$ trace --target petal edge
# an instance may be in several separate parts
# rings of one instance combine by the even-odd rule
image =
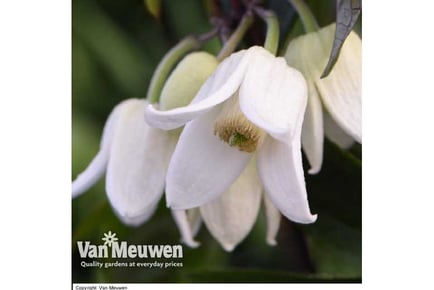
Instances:
[[[268,194],[271,201],[280,211],[284,215],[289,219],[295,222],[308,224],[315,222],[317,215],[312,215],[310,212],[304,178],[301,154],[300,142],[295,142],[292,146],[271,138],[267,138],[258,154],[258,172],[265,190]]]
[[[188,122],[208,112],[214,107],[231,97],[239,87],[244,76],[248,64],[249,56],[244,50],[233,54],[222,62],[217,69],[205,83],[201,88],[193,100],[188,106],[165,111],[160,111],[151,105],[146,108],[145,117],[149,125],[165,130],[171,130],[183,126]]]

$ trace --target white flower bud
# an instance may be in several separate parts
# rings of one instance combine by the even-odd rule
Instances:
[[[215,56],[205,52],[194,52],[187,55],[176,67],[170,75],[163,88],[160,98],[160,109],[164,111],[188,105],[198,92],[201,87],[218,66],[218,62]]]

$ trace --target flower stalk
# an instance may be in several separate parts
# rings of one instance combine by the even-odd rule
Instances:
[[[318,31],[319,27],[319,26],[312,12],[308,6],[304,1],[305,0],[288,0],[297,12],[301,20],[306,33]]]
[[[268,50],[271,54],[276,55],[278,47],[279,41],[279,25],[278,20],[276,15],[273,11],[269,10],[266,10],[259,7],[255,7],[255,12],[266,22],[267,28],[266,37],[264,45],[264,48]]]
[[[185,54],[199,47],[201,43],[199,39],[191,36],[188,36],[182,40],[166,54],[157,67],[152,77],[147,94],[147,99],[150,103],[154,103],[158,102],[163,86],[169,75],[171,71],[174,67],[182,58]]]
[[[223,47],[217,56],[217,61],[221,61],[233,53],[238,45],[253,22],[253,17],[252,13],[248,12],[243,16],[243,17],[240,23],[237,28],[230,37],[224,45]]]

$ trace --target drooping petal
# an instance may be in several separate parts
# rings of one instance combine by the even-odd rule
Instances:
[[[217,69],[205,83],[201,88],[196,96],[188,106],[166,111],[159,111],[150,104],[146,109],[146,120],[149,125],[166,130],[174,129],[179,127],[207,112],[215,106],[223,102],[233,95],[239,87],[245,73],[248,63],[248,54],[244,50],[233,54],[222,62]]]
[[[194,240],[193,237],[192,229],[187,217],[187,214],[185,210],[172,210],[172,215],[177,225],[181,235],[181,242],[185,243],[188,246],[192,248],[197,248],[200,244],[200,243]]]
[[[336,123],[332,118],[327,112],[328,111],[324,111],[324,127],[325,135],[328,139],[336,144],[341,148],[343,149],[347,149],[351,147],[355,142],[353,138],[345,133]]]
[[[269,199],[267,194],[263,194],[265,212],[266,216],[267,228],[266,238],[267,244],[272,246],[277,245],[276,238],[277,235],[279,230],[280,224],[281,215],[279,211],[273,204]]]
[[[306,81],[300,72],[288,66],[283,58],[279,57],[275,57],[263,48],[257,47],[253,47],[248,50],[252,51],[248,68],[239,92],[240,106],[241,110],[249,120],[275,138],[288,143],[294,136],[297,126],[303,118],[304,113],[307,101],[307,92]]]
[[[329,76],[316,81],[316,85],[319,91],[324,104],[331,116],[336,122],[346,133],[354,138],[357,142],[361,143],[362,139],[361,116],[361,40],[356,33],[351,32],[343,45],[336,63]],[[320,37],[330,52],[332,44],[335,27],[334,25],[325,28],[320,31]]]
[[[166,195],[167,205],[174,209],[187,209],[197,207],[209,202],[227,190],[243,171],[252,155],[239,151],[221,140],[213,134],[214,127],[214,122],[220,110],[219,106],[208,113],[194,120],[186,125],[181,135],[175,150],[171,159],[166,180]]]
[[[108,118],[104,127],[102,138],[99,151],[97,154],[85,170],[80,174],[77,177],[72,184],[72,198],[76,197],[82,194],[98,181],[102,176],[106,170],[107,165],[109,158],[111,144],[116,127],[118,123],[118,119],[128,101],[124,101],[116,106],[111,113]]]
[[[292,40],[288,46],[286,51],[285,58],[288,64],[301,71],[307,79],[308,91],[308,101],[303,123],[302,138],[303,149],[306,155],[311,167],[309,171],[310,174],[317,174],[321,168],[323,157],[323,148],[324,130],[321,100],[314,82],[319,79],[328,58],[328,52],[321,44],[320,39],[317,32],[312,32]]]
[[[191,228],[193,237],[196,236],[200,229],[202,223],[202,219],[201,217],[199,208],[195,208],[187,210],[187,218]]]
[[[307,107],[305,113],[302,131],[302,146],[311,167],[308,172],[311,174],[315,174],[319,172],[321,168],[323,159],[324,126],[323,121],[323,111],[321,101],[315,87],[311,81],[308,81],[309,94]]]
[[[80,195],[86,191],[92,186],[101,178],[105,171],[109,157],[109,149],[100,147],[100,150],[88,166],[83,172],[79,174],[72,184],[72,197],[74,198]]]
[[[256,162],[252,160],[237,180],[230,186],[229,190],[224,193],[214,200],[200,207],[200,211],[203,219],[209,231],[225,250],[230,252],[246,237],[251,230],[256,220],[260,206],[262,188],[256,170]]]
[[[159,199],[158,201],[157,199],[153,204],[150,204],[147,208],[143,209],[142,214],[135,216],[130,216],[120,215],[120,214],[115,208],[114,211],[115,215],[126,225],[135,227],[139,226],[149,219],[155,212],[157,208]]]
[[[273,204],[279,209],[281,213],[294,222],[303,223],[311,223],[315,221],[317,216],[310,213],[303,171],[301,154],[300,141],[296,139],[291,145],[279,141],[268,137],[261,148],[258,153],[258,172],[265,190]]]
[[[120,217],[124,220],[134,219],[140,216],[145,216],[147,212],[152,211],[163,194],[164,188],[165,176],[167,171],[168,163],[176,141],[172,135],[164,131],[150,127],[143,121],[143,113],[144,109],[147,104],[146,100],[130,100],[127,104],[119,117],[118,128],[113,137],[106,177],[106,190],[112,206]]]

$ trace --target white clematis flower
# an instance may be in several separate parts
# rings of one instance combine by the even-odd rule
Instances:
[[[186,211],[173,211],[174,218],[177,223],[184,241],[189,246],[199,245],[192,237],[197,233],[200,227],[202,220],[210,232],[222,246],[225,250],[230,251],[248,235],[256,221],[263,195],[261,184],[257,175],[255,162],[252,161],[240,176],[230,187],[227,191],[212,201],[198,208]],[[186,105],[190,102],[185,102],[189,95],[190,100],[199,90],[198,83],[203,84],[212,71],[216,69],[218,63],[216,57],[203,53],[193,53],[190,57],[194,56],[194,69],[185,65],[185,70],[179,70],[180,66],[176,67],[178,72],[170,76],[161,94],[159,110],[167,110]],[[268,201],[265,206],[267,217],[267,244],[276,245],[275,238],[278,232],[280,221],[280,212]],[[175,77],[179,78],[176,82],[171,80]]]
[[[320,77],[327,63],[333,43],[336,25],[332,24],[321,29],[317,32],[312,32],[292,40],[288,46],[285,57],[288,64],[301,71],[307,80],[309,94],[307,107],[302,130],[302,145],[311,166],[309,173],[314,174],[320,171],[323,158],[323,145],[324,135],[342,148],[349,148],[356,141],[362,143],[361,114],[361,40],[356,33],[351,32],[344,43],[334,67],[328,76],[322,79]]]
[[[116,214],[125,224],[136,226],[148,220],[153,214],[164,191],[165,179],[169,162],[179,136],[179,131],[168,132],[149,126],[145,121],[143,115],[145,108],[149,103],[145,100],[129,99],[118,104],[110,115],[105,126],[99,152],[84,172],[79,175],[72,185],[72,196],[76,197],[84,192],[100,179],[106,171],[106,191],[110,202]],[[196,52],[185,57],[177,66],[169,77],[161,93],[160,107],[171,108],[188,104],[198,91],[200,87],[216,68],[218,64],[214,56],[201,52]],[[196,242],[188,238],[193,235],[188,227],[174,215],[175,221],[183,233],[185,243],[190,246],[197,246]]]
[[[262,47],[253,47],[233,54],[219,65],[217,69],[202,87],[189,106],[161,112],[152,106],[146,108],[146,117],[148,124],[168,131],[186,124],[171,159],[166,179],[166,202],[171,208],[181,210],[204,206],[201,211],[205,219],[217,220],[222,211],[213,211],[214,205],[206,205],[223,195],[223,202],[234,205],[244,203],[258,204],[258,194],[253,191],[261,189],[252,184],[250,189],[237,188],[236,181],[245,170],[252,157],[256,154],[259,179],[270,201],[290,220],[301,223],[313,223],[316,219],[316,215],[312,215],[309,208],[302,165],[300,137],[304,113],[307,100],[307,90],[304,78],[298,71],[287,66],[284,58],[276,58]],[[235,203],[230,195],[225,195],[227,191],[237,191],[240,196]],[[247,220],[244,216],[238,215],[241,224]],[[247,215],[255,217],[257,213],[253,210]]]
[[[170,157],[176,144],[176,138],[167,132],[148,126],[143,119],[143,111],[148,104],[146,100],[130,99],[122,102],[116,106],[110,115],[105,125],[99,152],[85,170],[76,179],[72,184],[72,196],[76,197],[84,192],[100,179],[106,171],[106,190],[110,203],[118,217],[126,224],[135,226],[144,222],[153,214],[164,191],[165,178]]]

